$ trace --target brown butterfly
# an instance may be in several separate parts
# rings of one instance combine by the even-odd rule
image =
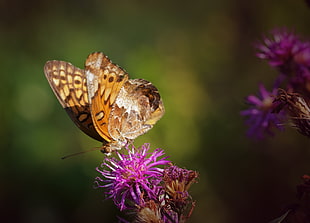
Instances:
[[[103,146],[101,151],[108,154],[115,150],[120,149],[130,141],[150,130],[153,126],[164,114],[164,106],[157,88],[148,81],[141,79],[129,79],[128,73],[117,65],[112,63],[103,53],[96,52],[89,55],[85,63],[85,69],[80,69],[67,62],[54,60],[46,62],[44,69],[45,76],[59,101],[75,124],[85,133],[96,140],[103,142]]]

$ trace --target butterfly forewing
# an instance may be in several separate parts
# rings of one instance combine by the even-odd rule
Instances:
[[[70,117],[79,128],[88,135],[93,138],[99,141],[104,141],[100,135],[97,132],[93,124],[92,118],[90,113],[90,109],[87,88],[86,80],[85,71],[76,67],[69,63],[63,61],[59,61],[53,60],[46,63],[44,67],[44,72],[47,79],[51,87],[59,101]]]
[[[100,53],[94,53],[89,55],[85,63],[85,72],[87,80],[88,95],[90,103],[92,119],[95,127],[100,136],[107,141],[111,141],[112,139],[108,128],[110,113],[114,102],[119,93],[120,90],[123,85],[128,79],[128,74],[122,69],[118,66],[112,63],[104,54]]]

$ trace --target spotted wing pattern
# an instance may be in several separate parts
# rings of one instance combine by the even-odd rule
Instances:
[[[164,107],[158,91],[156,87],[148,81],[141,79],[130,79],[125,83],[120,92],[114,104],[109,120],[109,132],[113,139],[118,140],[120,144],[124,144],[129,140],[133,140],[139,136],[145,133],[152,128],[157,121],[163,116],[164,112]]]
[[[90,109],[88,96],[86,80],[85,71],[76,67],[69,63],[62,61],[53,60],[53,61],[47,61],[44,67],[44,72],[47,79],[51,87],[59,101],[62,106],[66,111],[75,124],[85,133],[91,137],[99,141],[104,141],[102,137],[98,134],[94,126],[90,112]]]
[[[96,130],[100,136],[109,142],[113,140],[110,134],[109,129],[109,119],[112,107],[121,89],[124,84],[128,79],[128,74],[121,68],[115,64],[114,64],[102,53],[95,52],[89,55],[85,63],[85,71],[87,82],[88,95],[89,99],[92,119]]]

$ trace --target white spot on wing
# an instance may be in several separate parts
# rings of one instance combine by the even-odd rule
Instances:
[[[132,100],[129,96],[128,98],[127,92],[124,87],[121,87],[120,91],[115,101],[115,102],[119,108],[124,108],[127,110],[124,112],[130,113],[131,111],[135,111],[139,112],[138,100]]]
[[[96,76],[88,70],[86,72],[87,85],[89,100],[90,103],[91,101],[91,100],[94,96],[98,89],[98,77]]]
[[[86,74],[87,80],[91,82],[93,81],[95,75],[89,71],[87,71]]]

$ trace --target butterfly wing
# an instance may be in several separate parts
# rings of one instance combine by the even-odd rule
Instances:
[[[145,133],[151,129],[159,119],[163,116],[165,111],[163,103],[159,93],[156,87],[148,81],[141,79],[130,79],[125,83],[118,96],[113,107],[112,114],[109,120],[110,121],[109,132],[113,138],[126,139],[130,139],[132,140]]]
[[[93,122],[96,130],[102,138],[109,142],[113,140],[109,132],[108,125],[109,127],[109,118],[113,103],[118,95],[121,88],[128,79],[128,74],[121,68],[110,61],[107,56],[102,53],[97,52],[89,55],[85,63],[85,72],[87,80],[87,86],[89,99],[91,107],[91,113]]]
[[[93,124],[92,118],[90,112],[86,80],[85,71],[76,67],[69,63],[62,61],[58,61],[55,60],[46,62],[44,68],[44,72],[47,79],[51,87],[59,101],[62,106],[66,111],[75,124],[85,133],[91,137],[99,141],[104,141],[102,137],[98,134]]]

